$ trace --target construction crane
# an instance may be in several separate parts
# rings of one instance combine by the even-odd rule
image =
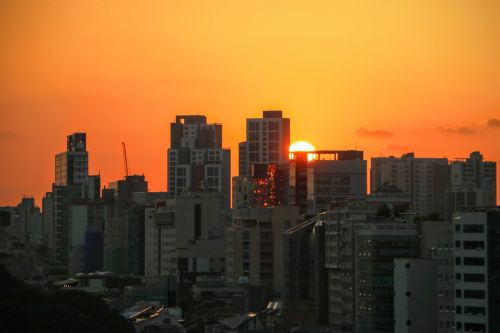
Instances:
[[[127,160],[126,147],[124,142],[122,142],[123,158],[124,161],[125,175],[127,178],[129,175],[128,162]]]

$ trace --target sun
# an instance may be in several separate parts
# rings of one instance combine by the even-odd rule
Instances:
[[[289,147],[290,157],[290,159],[294,159],[293,152],[312,152],[316,150],[313,145],[305,141],[298,141],[294,143]],[[314,160],[317,156],[316,155],[318,154],[311,153],[307,155],[307,160],[310,161]]]
[[[305,141],[298,141],[294,143],[289,147],[289,152],[303,152],[314,151],[315,149],[313,145]]]

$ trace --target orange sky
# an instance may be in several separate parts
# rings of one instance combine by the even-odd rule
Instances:
[[[233,176],[236,171],[237,142],[244,140],[245,117],[260,117],[263,109],[278,108],[291,118],[292,140],[307,140],[319,149],[363,149],[368,157],[415,151],[417,157],[465,157],[473,150],[481,150],[487,159],[500,161],[500,1],[440,0],[401,1],[397,0],[367,1],[200,1],[3,0],[0,7],[0,205],[15,205],[24,194],[36,196],[38,204],[43,193],[50,190],[54,177],[54,154],[65,150],[66,135],[76,131],[87,131],[91,173],[101,172],[104,185],[123,176],[121,141],[126,141],[130,168],[133,172],[146,174],[152,191],[166,190],[166,152],[169,142],[169,124],[177,114],[206,114],[210,122],[223,122],[224,144],[232,149]]]

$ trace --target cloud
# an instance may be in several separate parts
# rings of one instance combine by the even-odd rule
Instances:
[[[355,134],[362,137],[384,138],[394,137],[394,133],[389,131],[381,130],[370,130],[363,127],[361,127],[356,130]]]
[[[492,118],[487,121],[487,126],[492,127],[500,128],[500,120],[495,118]]]
[[[468,127],[462,126],[463,127],[453,128],[448,128],[440,127],[436,128],[437,131],[442,133],[449,134],[468,135],[473,135],[477,133],[472,129]]]
[[[0,130],[0,141],[5,141],[13,139],[15,136],[15,134],[11,132],[5,131]]]

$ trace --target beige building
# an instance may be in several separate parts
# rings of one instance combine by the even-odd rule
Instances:
[[[271,208],[251,208],[238,210],[233,220],[233,225],[227,229],[227,263],[226,275],[228,283],[238,283],[240,277],[247,276],[250,285],[272,286],[275,293],[281,293],[283,287],[284,255],[283,232],[295,226],[301,222],[301,218],[298,207],[273,207]]]

